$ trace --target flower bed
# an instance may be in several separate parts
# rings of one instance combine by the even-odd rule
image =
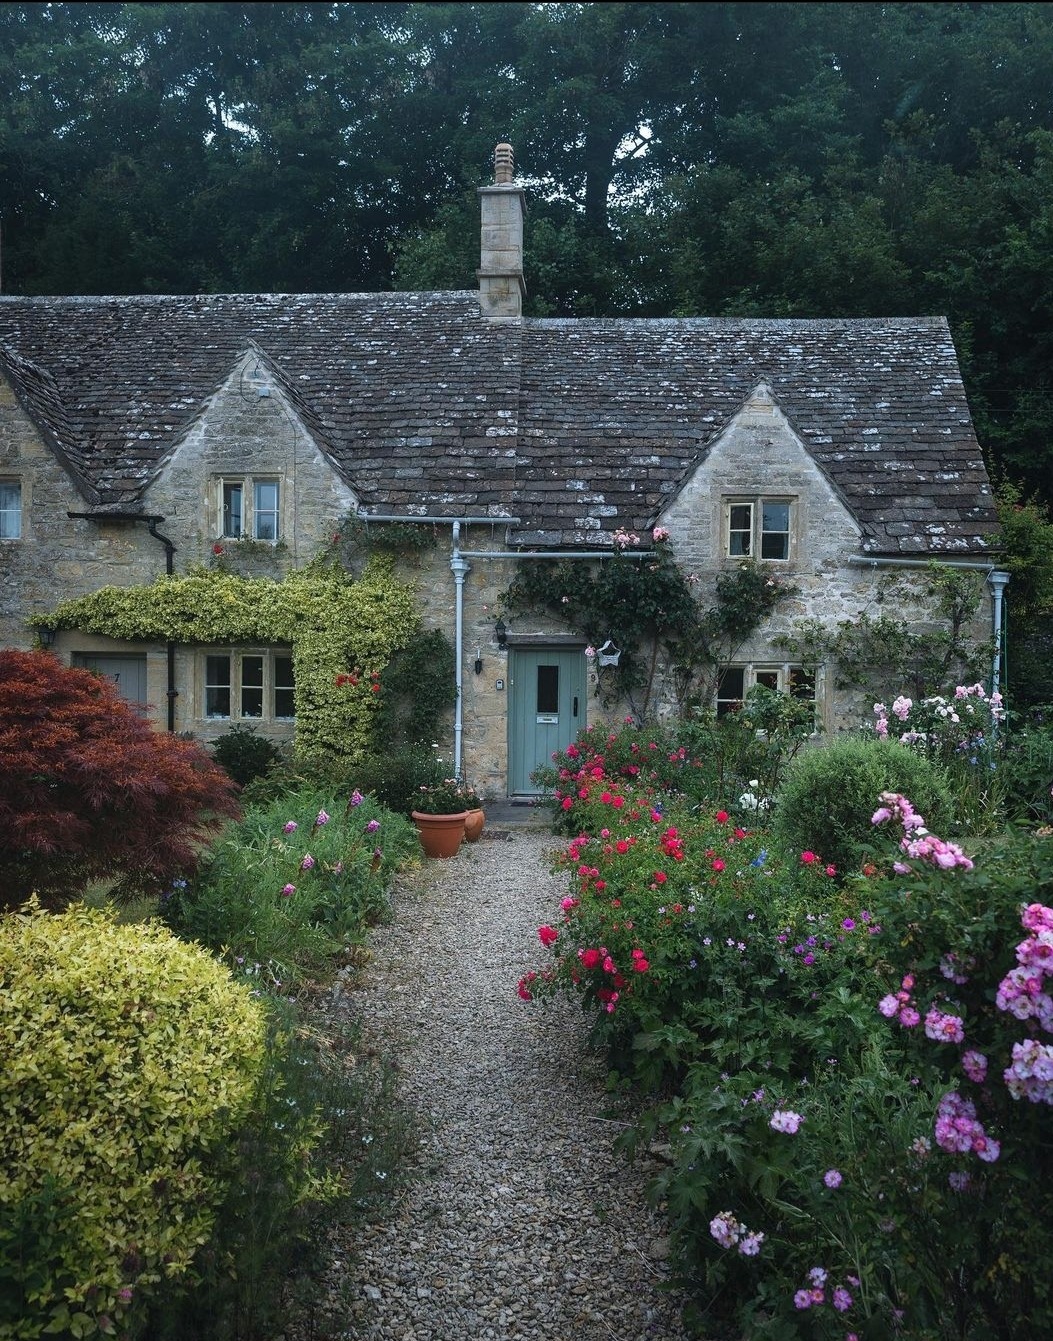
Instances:
[[[817,853],[778,852],[768,836],[721,811],[693,812],[644,775],[608,774],[591,761],[563,813],[587,821],[557,857],[568,878],[568,894],[538,935],[548,957],[519,981],[519,995],[530,1000],[563,991],[579,997],[618,1075],[653,1096],[645,1116],[624,1142],[629,1149],[658,1135],[670,1161],[654,1192],[669,1209],[680,1275],[692,1294],[698,1326],[728,1325],[750,1338],[835,1337],[986,1338],[1053,1334],[1048,1262],[1053,1258],[1053,1123],[1053,1005],[1053,841],[1009,838],[977,861],[927,831],[905,797],[875,798],[875,838],[888,844],[887,859],[841,885]]]

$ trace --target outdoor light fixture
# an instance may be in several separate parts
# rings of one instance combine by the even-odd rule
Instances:
[[[57,630],[49,624],[43,623],[38,623],[34,628],[38,642],[42,648],[49,649],[54,645],[57,634]]]
[[[499,647],[505,647],[507,640],[507,629],[503,620],[499,618],[495,625],[495,634],[497,643]]]
[[[477,646],[474,661],[474,673],[477,675],[481,674],[483,667],[483,661],[481,655],[481,649]]]

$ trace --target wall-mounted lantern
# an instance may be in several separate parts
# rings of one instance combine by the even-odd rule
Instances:
[[[39,644],[43,649],[48,649],[52,648],[56,640],[57,634],[57,629],[46,623],[41,622],[35,625],[34,630]]]
[[[503,619],[499,618],[495,625],[495,635],[497,643],[499,647],[505,647],[507,642],[507,629]]]
[[[598,648],[596,653],[599,666],[618,666],[621,652],[612,641],[608,638],[602,646]]]

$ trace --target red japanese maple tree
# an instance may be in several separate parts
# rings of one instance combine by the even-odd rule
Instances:
[[[195,869],[202,844],[223,819],[239,814],[231,780],[199,743],[155,732],[109,682],[89,671],[66,668],[52,653],[0,650],[0,908],[18,907],[33,890],[47,903],[59,903],[77,895],[89,880],[115,879],[119,892],[154,891]]]

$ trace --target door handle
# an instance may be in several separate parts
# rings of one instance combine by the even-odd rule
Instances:
[[[575,719],[578,715],[578,696],[573,696],[572,711],[572,715]]]

